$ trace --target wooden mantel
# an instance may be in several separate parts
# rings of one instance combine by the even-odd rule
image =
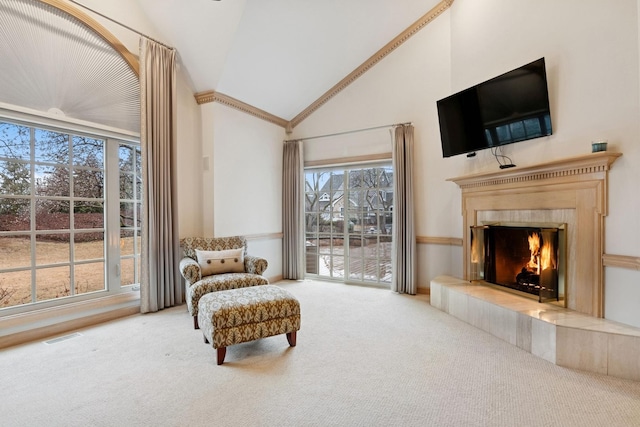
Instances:
[[[623,154],[605,151],[526,167],[516,167],[497,171],[463,176],[449,179],[457,184],[462,191],[464,278],[470,280],[470,227],[492,221],[561,222],[567,224],[567,265],[565,295],[565,303],[568,308],[597,317],[604,317],[603,257],[604,253],[604,218],[607,214],[607,180],[610,166]]]
[[[605,151],[581,156],[558,160],[546,163],[524,167],[517,167],[496,171],[463,176],[447,179],[457,184],[462,188],[469,188],[481,186],[493,185],[517,181],[527,181],[571,175],[608,171],[618,157],[622,156],[622,153],[610,152]]]

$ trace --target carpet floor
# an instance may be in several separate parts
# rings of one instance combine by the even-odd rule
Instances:
[[[277,283],[300,299],[302,320],[296,347],[289,347],[284,335],[228,347],[224,365],[216,365],[215,349],[203,343],[202,333],[194,328],[184,305],[152,314],[131,316],[65,335],[62,339],[34,342],[0,351],[0,426],[589,426],[640,426],[640,383],[558,367],[460,321],[430,306],[428,296],[399,295],[382,289],[317,281],[283,282]]]

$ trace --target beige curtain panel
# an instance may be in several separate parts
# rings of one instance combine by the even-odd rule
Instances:
[[[284,146],[283,153],[283,240],[283,278],[297,280],[304,278],[304,213],[303,198],[304,170],[302,148],[302,141],[287,141]]]
[[[393,144],[394,192],[394,207],[392,233],[393,244],[392,257],[392,290],[397,292],[415,295],[417,291],[416,264],[417,260],[416,251],[416,237],[414,221],[414,208],[413,187],[414,127],[410,125],[402,125],[396,127],[394,131]]]
[[[141,139],[143,186],[143,214],[141,268],[141,313],[153,312],[182,303],[183,299],[178,268],[179,256],[179,246],[176,189],[176,102],[175,51],[143,37],[140,42]]]

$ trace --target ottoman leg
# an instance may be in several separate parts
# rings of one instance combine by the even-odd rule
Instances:
[[[195,316],[193,316],[194,328],[195,329],[199,329],[198,319],[197,315]]]
[[[296,335],[297,335],[296,331],[294,331],[286,334],[287,339],[290,346],[292,347],[296,346]]]
[[[217,365],[221,365],[223,364],[226,353],[226,347],[221,347],[217,349]]]
[[[204,341],[205,344],[209,344],[209,341],[205,335],[203,335]]]

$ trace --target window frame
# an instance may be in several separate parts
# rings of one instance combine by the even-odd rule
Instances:
[[[347,163],[341,165],[304,167],[304,199],[305,203],[303,221],[305,239],[307,243],[309,235],[314,235],[312,240],[316,242],[315,251],[309,252],[309,248],[305,246],[305,277],[344,283],[370,286],[389,287],[392,281],[383,281],[379,271],[376,280],[366,280],[363,270],[360,279],[351,278],[350,266],[354,259],[362,263],[371,257],[352,257],[350,245],[346,244],[354,233],[349,233],[349,226],[343,226],[342,233],[334,233],[332,226],[329,233],[320,231],[319,219],[324,217],[320,207],[320,202],[329,202],[329,206],[334,202],[328,194],[323,190],[324,186],[314,191],[310,191],[307,185],[307,175],[325,172],[329,174],[327,181],[333,186],[331,174],[335,172],[344,172],[343,190],[335,190],[340,192],[343,199],[348,201],[353,191],[363,191],[363,195],[369,190],[384,191],[386,201],[388,192],[393,190],[393,186],[381,186],[377,177],[375,187],[356,190],[350,188],[349,175],[352,171],[370,169],[377,169],[390,168],[393,174],[393,166],[391,158],[379,161],[353,164]],[[330,235],[329,256],[331,260],[330,276],[320,275],[320,247],[316,245],[322,235]],[[333,238],[343,238],[343,254],[338,256],[342,258],[343,264],[342,276],[333,276]],[[376,237],[378,243],[375,259],[380,265],[380,236],[391,238],[391,233],[381,233],[381,225],[377,223],[375,235],[369,234],[362,227],[360,231],[361,236]],[[363,220],[371,211],[378,222],[379,209],[372,211],[369,205],[363,205],[357,209]],[[336,212],[340,218],[348,218],[350,209],[345,212],[343,206],[337,212],[333,207],[329,207],[324,213],[330,217]],[[307,231],[307,217],[315,214],[317,223],[315,231]],[[308,196],[314,192],[317,197],[314,202],[317,206],[315,211],[307,210]],[[308,273],[309,260],[308,255],[315,255],[315,273]],[[393,215],[393,203],[387,211],[380,211],[386,214]]]
[[[60,298],[31,302],[14,306],[0,308],[0,318],[25,313],[37,312],[44,309],[59,307],[139,290],[139,284],[120,285],[120,273],[121,259],[119,247],[120,235],[119,213],[120,209],[119,176],[119,147],[123,144],[140,147],[139,134],[73,119],[0,103],[0,121],[36,129],[43,129],[73,136],[77,135],[104,140],[104,187],[102,200],[104,204],[104,226],[95,230],[104,231],[104,289],[87,293]],[[42,232],[32,225],[29,230],[22,234],[34,236]],[[69,265],[81,264],[84,262],[70,259]],[[32,258],[30,269],[32,273],[37,269]],[[37,198],[33,191],[28,200]],[[28,164],[33,171],[34,163],[30,160]],[[35,250],[33,248],[31,256],[33,258]]]

